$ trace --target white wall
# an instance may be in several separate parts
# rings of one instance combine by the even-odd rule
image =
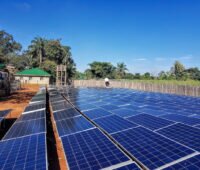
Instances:
[[[31,77],[27,76],[15,76],[15,80],[20,80],[21,83],[28,84],[44,84],[49,85],[49,77],[33,77],[29,76]]]

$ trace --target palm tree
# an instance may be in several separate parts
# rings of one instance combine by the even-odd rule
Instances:
[[[35,65],[37,66],[39,65],[40,67],[45,56],[45,45],[46,41],[45,39],[40,37],[37,37],[35,38],[31,41],[31,45],[28,48],[28,52],[31,56],[34,61],[35,59]],[[39,60],[39,64],[38,62]]]
[[[127,70],[128,72],[128,70],[125,64],[123,62],[121,63],[117,63],[117,68],[116,69],[117,75],[121,78],[123,78],[125,76],[126,72]]]

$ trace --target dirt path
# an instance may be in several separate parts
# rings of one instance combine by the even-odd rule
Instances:
[[[24,86],[23,86],[22,90],[19,90],[12,94],[11,96],[7,97],[0,98],[0,110],[12,109],[12,112],[6,117],[11,118],[18,118],[24,110],[27,105],[31,99],[36,93],[39,89],[39,86],[37,85],[26,85]]]

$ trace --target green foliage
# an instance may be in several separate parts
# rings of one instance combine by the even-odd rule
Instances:
[[[107,62],[95,62],[97,61],[94,62],[89,64],[90,68],[87,70],[86,74],[90,74],[91,76],[91,78],[98,78],[96,79],[108,77],[109,78],[114,78],[115,70],[115,68],[111,63]]]
[[[50,74],[51,74],[51,82],[55,82],[56,78],[56,72],[55,72],[57,64],[53,61],[49,60],[45,60],[41,66],[42,69],[46,71]]]
[[[126,73],[126,71],[128,71],[127,67],[123,62],[121,63],[117,63],[116,72],[116,77],[121,79],[125,77]]]
[[[3,62],[8,63],[9,61],[8,57],[12,54],[13,55],[18,53],[21,49],[21,45],[17,42],[14,39],[12,35],[8,33],[3,30],[0,30],[0,62]]]

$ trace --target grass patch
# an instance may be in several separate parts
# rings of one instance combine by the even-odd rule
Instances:
[[[126,81],[131,82],[146,83],[159,84],[163,84],[176,85],[180,85],[195,86],[200,86],[200,81],[190,80],[183,81],[175,80],[138,80],[122,79],[118,80],[120,79],[116,80],[119,81]]]

